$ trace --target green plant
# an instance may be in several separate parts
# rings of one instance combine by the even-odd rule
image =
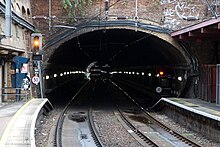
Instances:
[[[92,5],[92,0],[63,0],[63,8],[66,10],[68,17],[73,18],[77,17],[75,16],[78,15],[84,16],[85,14],[85,7],[91,5]]]

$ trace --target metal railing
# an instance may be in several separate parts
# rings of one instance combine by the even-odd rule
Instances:
[[[19,102],[17,101],[25,100],[27,101],[30,97],[30,90],[26,90],[23,88],[17,88],[7,87],[3,87],[1,90],[1,96],[3,101],[14,101]]]

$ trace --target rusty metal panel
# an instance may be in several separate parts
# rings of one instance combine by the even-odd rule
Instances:
[[[199,98],[200,98],[206,101],[211,102],[216,102],[216,65],[208,64],[203,64],[205,65],[201,65],[200,69],[200,73],[199,88]]]
[[[220,64],[217,64],[216,73],[216,104],[220,106]]]

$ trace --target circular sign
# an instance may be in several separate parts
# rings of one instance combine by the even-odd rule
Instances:
[[[162,88],[160,87],[156,87],[156,91],[157,93],[161,93],[162,92]]]
[[[40,82],[40,78],[38,76],[34,76],[33,78],[32,76],[32,83],[36,84],[36,85]]]

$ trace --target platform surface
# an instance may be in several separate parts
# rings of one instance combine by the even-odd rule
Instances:
[[[0,139],[2,135],[4,131],[4,130],[11,119],[14,115],[19,109],[21,107],[26,103],[22,101],[22,102],[5,103],[1,103],[0,106]]]
[[[199,99],[180,98],[179,98],[162,98],[161,101],[165,101],[172,104],[187,110],[198,114],[203,116],[208,117],[215,120],[220,121],[220,106],[218,106],[214,103],[207,102],[203,100]]]
[[[8,118],[7,123],[0,127],[2,131],[3,130],[1,134],[0,147],[12,147],[10,146],[17,147],[24,147],[35,146],[35,141],[34,134],[35,124],[37,117],[38,114],[40,110],[47,101],[47,99],[32,99],[27,102],[22,104],[17,103],[13,104],[12,103],[11,109],[12,111],[8,113],[5,105],[0,108],[0,115],[4,116],[5,115],[4,119]],[[0,119],[2,121],[3,118]],[[2,114],[1,112],[2,109]]]

